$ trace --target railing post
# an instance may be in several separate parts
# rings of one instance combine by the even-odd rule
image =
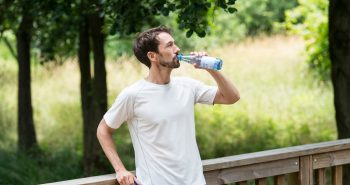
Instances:
[[[260,179],[256,179],[255,181],[255,185],[267,185],[267,179],[266,178],[262,178]]]
[[[301,156],[300,159],[300,168],[299,175],[300,185],[313,185],[313,166],[312,155],[307,155],[309,156]]]
[[[326,185],[326,169],[324,168],[320,168],[322,169],[317,169],[316,172],[316,179],[315,177],[316,181],[316,184],[319,185]]]
[[[283,175],[277,175],[279,176],[275,176],[274,179],[274,185],[285,185],[285,176]]]
[[[343,179],[342,174],[343,174],[342,171],[342,166],[340,165],[338,166],[333,166],[332,169],[332,177],[333,185],[341,185],[343,184],[342,181],[343,180],[342,177]]]

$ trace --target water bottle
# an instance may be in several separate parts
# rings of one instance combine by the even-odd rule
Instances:
[[[178,60],[181,61],[187,62],[193,64],[197,64],[198,67],[215,70],[219,70],[222,68],[222,64],[223,62],[221,59],[213,57],[205,56],[186,55],[180,54],[176,56]]]

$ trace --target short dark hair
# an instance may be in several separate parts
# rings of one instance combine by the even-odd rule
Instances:
[[[171,36],[171,30],[168,28],[164,26],[160,26],[158,27],[152,28],[143,32],[138,35],[134,43],[133,48],[134,54],[138,60],[149,68],[151,67],[151,63],[148,57],[147,58],[147,54],[149,51],[158,52],[159,39],[158,41],[157,37],[159,34],[164,32],[170,34]]]

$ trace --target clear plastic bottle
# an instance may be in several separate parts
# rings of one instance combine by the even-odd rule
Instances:
[[[215,70],[219,70],[222,68],[222,64],[223,62],[221,59],[213,57],[205,56],[186,55],[180,54],[176,56],[178,60],[181,61],[187,62],[193,64],[197,64],[198,67]]]

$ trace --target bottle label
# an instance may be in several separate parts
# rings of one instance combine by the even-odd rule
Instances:
[[[218,64],[216,63],[220,62],[219,60],[213,57],[204,56],[201,58],[201,62],[200,67],[210,69],[218,70],[217,68]]]

